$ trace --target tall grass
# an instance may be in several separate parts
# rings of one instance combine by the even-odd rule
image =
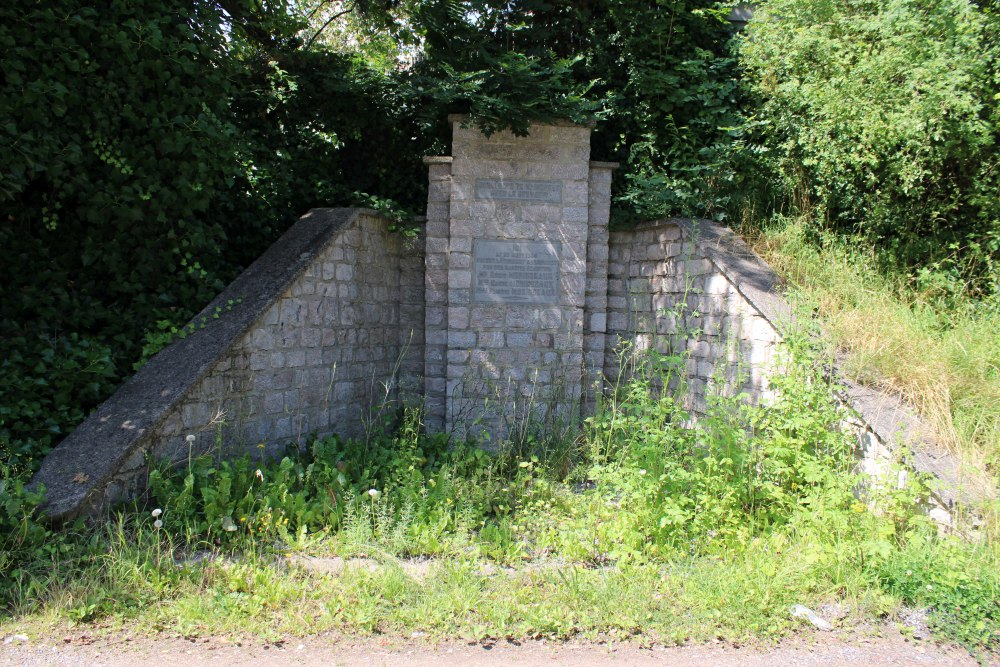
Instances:
[[[802,219],[778,218],[771,225],[750,235],[753,246],[788,282],[795,299],[821,317],[826,333],[847,356],[845,371],[852,379],[894,391],[911,403],[935,431],[939,441],[957,454],[968,467],[981,473],[981,490],[995,496],[1000,462],[1000,294],[981,301],[963,295],[960,289],[945,289],[930,271],[920,278],[895,275],[879,266],[877,250],[831,237],[807,237]]]

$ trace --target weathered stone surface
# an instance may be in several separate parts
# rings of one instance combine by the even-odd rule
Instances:
[[[428,248],[448,248],[433,259],[435,269],[446,272],[445,290],[438,291],[442,281],[436,278],[434,299],[440,299],[449,309],[445,323],[435,314],[434,326],[448,333],[436,338],[446,350],[427,348],[427,353],[448,361],[426,365],[428,424],[463,436],[465,423],[478,422],[496,443],[516,421],[580,412],[582,367],[589,242],[607,248],[607,207],[610,195],[610,168],[604,165],[596,217],[591,215],[589,148],[590,128],[570,125],[556,126],[532,125],[526,138],[499,132],[488,138],[459,117],[452,117],[453,132],[448,225],[428,226]],[[598,302],[603,302],[603,281],[595,278],[589,285],[600,292]],[[532,378],[560,378],[542,387]],[[445,214],[444,208],[432,210],[435,216]],[[531,404],[533,415],[526,414],[524,406]],[[595,266],[607,278],[599,261]],[[445,178],[440,168],[436,178]]]

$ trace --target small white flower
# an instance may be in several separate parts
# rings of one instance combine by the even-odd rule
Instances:
[[[186,441],[189,443],[194,443],[197,437],[193,434],[188,434],[186,437]]]
[[[158,519],[153,524],[156,529],[158,529],[162,528],[163,524],[162,520]]]
[[[373,500],[377,498],[380,494],[380,493],[377,489],[373,488],[368,490],[368,494]]]
[[[641,476],[645,476],[647,473],[648,472],[644,469],[641,469],[640,468],[639,473]]]
[[[151,513],[151,516],[155,519],[162,515],[163,511],[159,508],[155,508]]]
[[[927,584],[926,588],[928,591],[932,590],[932,585]]]
[[[255,476],[262,482],[264,481],[264,477],[262,472],[260,468],[255,471]]]

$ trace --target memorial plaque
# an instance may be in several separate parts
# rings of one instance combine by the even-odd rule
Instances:
[[[475,193],[476,199],[487,200],[508,200],[530,202],[560,204],[562,200],[562,181],[550,180],[520,180],[498,179],[476,179],[475,186]]]
[[[559,281],[561,244],[556,241],[534,242],[478,239],[473,242],[473,302],[481,303],[532,304],[557,304],[559,300]]]

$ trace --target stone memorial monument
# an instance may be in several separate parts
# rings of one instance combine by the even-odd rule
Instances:
[[[453,156],[426,158],[430,178],[426,235],[425,312],[425,400],[427,425],[433,430],[487,433],[499,439],[526,419],[548,424],[575,424],[603,367],[607,289],[608,223],[611,172],[615,164],[590,162],[590,127],[568,124],[532,125],[526,137],[500,132],[487,137],[459,116],[452,116]]]
[[[391,221],[365,209],[312,209],[200,313],[195,331],[158,353],[47,456],[33,482],[49,490],[45,512],[55,521],[94,512],[142,492],[151,460],[183,463],[193,454],[277,454],[291,444],[303,448],[319,434],[366,439],[401,407],[423,404],[426,430],[471,437],[486,447],[538,433],[555,440],[575,437],[581,417],[593,411],[600,396],[631,372],[628,365],[650,350],[674,361],[671,372],[682,407],[695,419],[706,414],[711,395],[744,395],[755,402],[772,396],[768,380],[790,310],[780,295],[778,278],[730,231],[708,220],[666,219],[608,233],[611,163],[590,162],[590,127],[567,124],[531,125],[528,135],[485,134],[453,117],[453,156],[430,158],[426,235],[408,238],[393,231]],[[932,456],[921,426],[899,400],[853,384],[847,398],[858,410],[857,429],[867,471],[879,476],[901,431],[919,466],[955,490],[961,477],[957,463]],[[947,516],[954,493],[938,507]]]

